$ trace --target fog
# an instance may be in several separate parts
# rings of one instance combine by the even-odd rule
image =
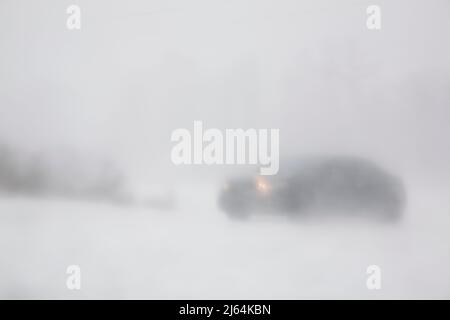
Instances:
[[[67,30],[67,8],[73,1],[46,1],[0,0],[0,256],[0,298],[119,298],[288,299],[311,298],[450,298],[450,215],[450,128],[447,123],[450,116],[450,3],[446,1],[377,1],[382,13],[382,30],[368,30],[366,9],[372,1],[270,1],[266,0],[210,1],[75,1],[81,9],[81,30]],[[313,154],[353,155],[367,158],[402,179],[407,194],[406,207],[400,222],[383,224],[337,216],[333,219],[289,219],[277,213],[242,221],[230,219],[217,204],[222,184],[230,176],[239,176],[250,166],[234,165],[173,165],[171,133],[180,127],[193,131],[194,121],[202,121],[206,128],[280,129],[280,159]],[[79,264],[82,274],[82,290],[67,290],[66,267]],[[377,264],[382,270],[382,289],[368,291],[366,268]]]

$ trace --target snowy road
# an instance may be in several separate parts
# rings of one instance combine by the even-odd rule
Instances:
[[[180,202],[181,211],[159,211],[102,204],[19,198],[0,198],[0,298],[138,298],[162,299],[166,298],[245,299],[356,298],[450,298],[450,201],[448,189],[409,189],[409,209],[403,221],[397,225],[372,224],[368,222],[346,222],[326,221],[291,222],[277,217],[241,222],[230,221],[215,207],[213,188],[183,192]],[[80,291],[71,291],[66,288],[66,267],[73,264],[80,265],[82,274],[82,286]],[[382,273],[382,290],[367,290],[366,285],[366,267],[373,264],[380,265]]]

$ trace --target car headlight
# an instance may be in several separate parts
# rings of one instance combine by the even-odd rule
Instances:
[[[269,193],[271,189],[271,187],[268,181],[264,178],[260,176],[258,176],[255,181],[255,186],[258,192],[265,194]]]

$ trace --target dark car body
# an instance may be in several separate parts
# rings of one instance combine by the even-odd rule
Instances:
[[[266,212],[294,215],[304,215],[318,213],[344,213],[357,216],[368,215],[390,220],[399,218],[402,213],[405,201],[405,191],[402,181],[370,161],[365,159],[353,157],[311,157],[292,160],[280,163],[280,172],[273,176],[262,176],[256,175],[231,179],[226,182],[219,196],[219,206],[232,217],[242,218],[254,214]]]

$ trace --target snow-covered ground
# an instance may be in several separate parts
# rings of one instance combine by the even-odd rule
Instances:
[[[332,221],[291,221],[278,217],[270,217],[242,222],[229,220],[215,205],[216,189],[211,186],[181,188],[178,205],[181,209],[174,211],[158,211],[147,208],[62,200],[0,197],[0,298],[79,298],[160,299],[169,298],[240,299],[361,298],[365,299],[396,298],[450,298],[450,190],[445,188],[410,187],[408,209],[402,222],[392,225],[366,222]],[[366,286],[366,267],[373,264],[380,266],[382,274],[382,290],[368,290]],[[66,288],[66,267],[73,264],[81,266],[81,291],[71,291]]]

